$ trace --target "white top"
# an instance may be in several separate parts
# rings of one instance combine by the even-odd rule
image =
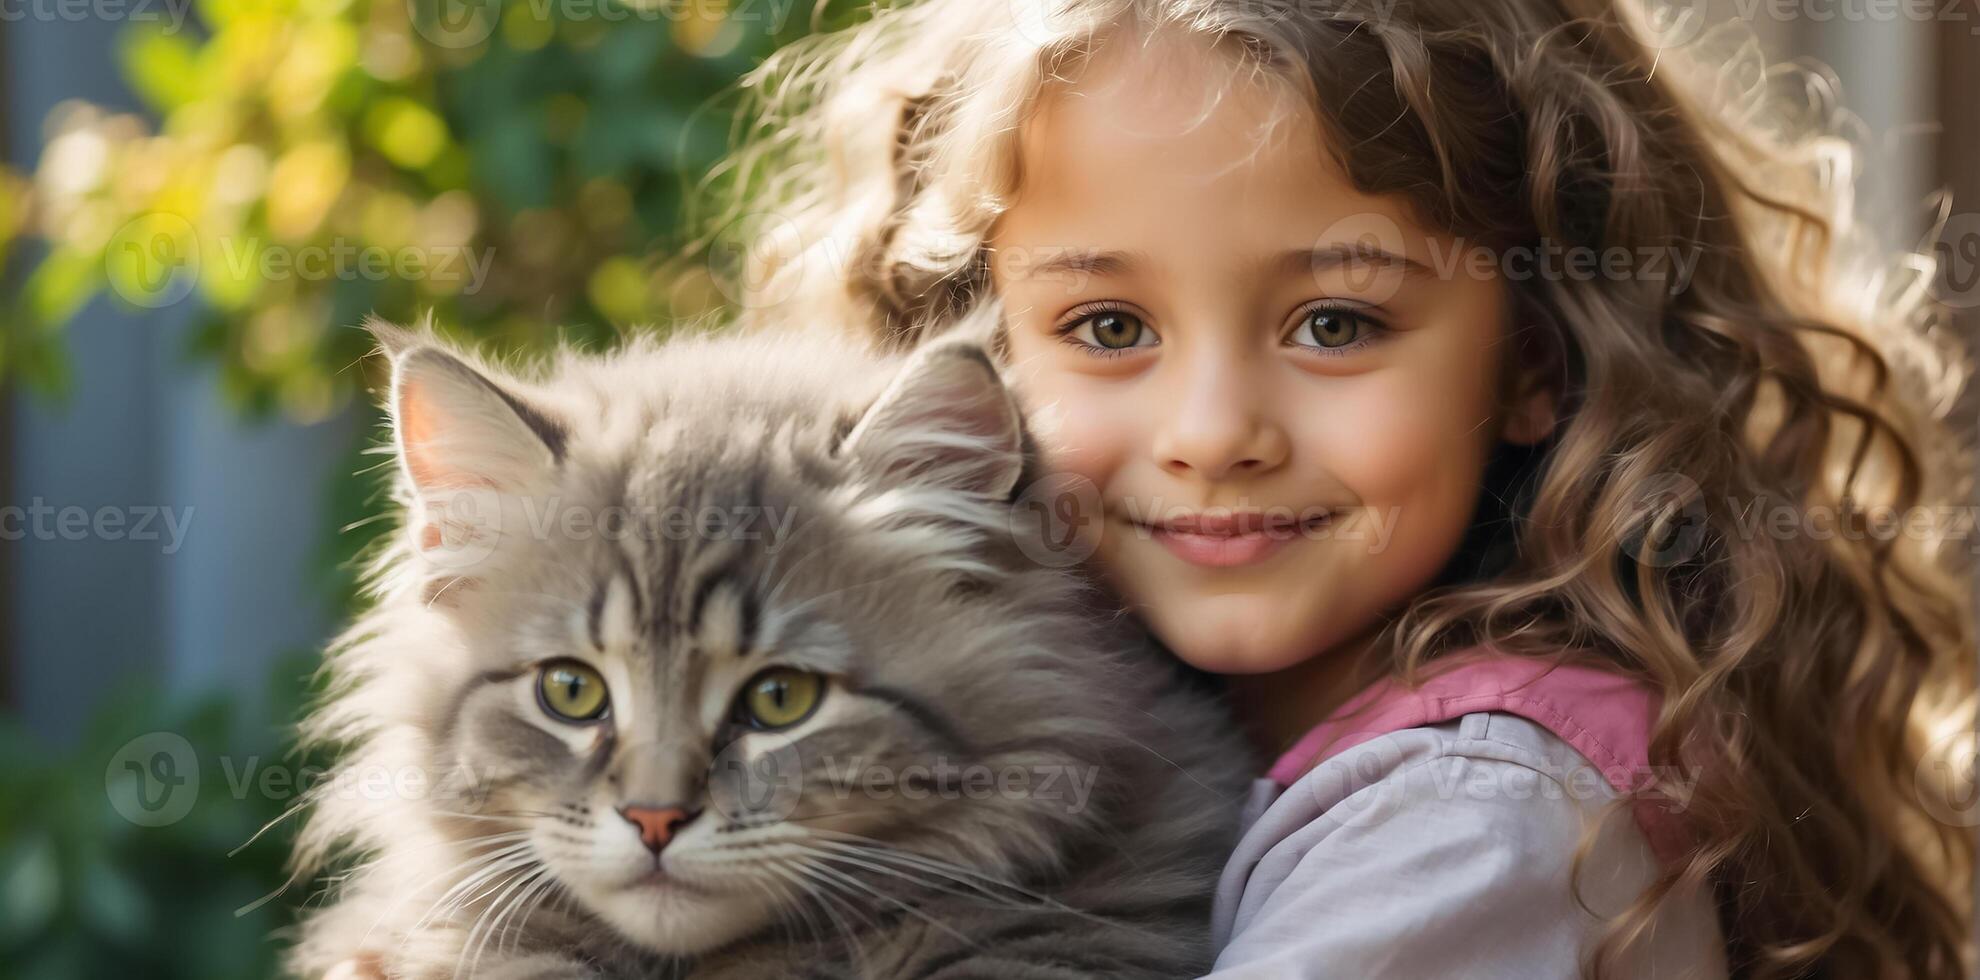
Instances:
[[[1448,977],[1536,980],[1579,977],[1582,954],[1592,951],[1604,924],[1575,902],[1568,876],[1584,828],[1612,812],[1581,868],[1582,897],[1590,908],[1611,915],[1623,910],[1655,877],[1656,862],[1647,838],[1601,774],[1569,744],[1532,720],[1502,711],[1476,711],[1446,722],[1389,732],[1328,758],[1284,790],[1270,778],[1255,781],[1240,842],[1222,874],[1214,909],[1215,980],[1322,978],[1427,980]],[[1719,980],[1727,976],[1726,954],[1709,888],[1668,897],[1654,929],[1622,976]]]

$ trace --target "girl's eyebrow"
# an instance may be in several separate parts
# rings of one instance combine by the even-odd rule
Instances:
[[[1406,256],[1391,252],[1369,241],[1328,243],[1311,248],[1288,250],[1278,257],[1276,264],[1281,271],[1290,275],[1331,271],[1343,268],[1390,267],[1410,278],[1435,276],[1429,267]]]
[[[1143,252],[1119,250],[1072,249],[1055,249],[1053,256],[1029,267],[1029,273],[1034,276],[1047,276],[1069,274],[1108,276],[1122,275],[1132,270],[1136,265],[1146,263],[1147,256]]]
[[[1343,268],[1392,267],[1407,277],[1431,277],[1435,274],[1429,267],[1404,255],[1389,251],[1371,242],[1332,242],[1308,248],[1286,250],[1270,262],[1270,266],[1285,274],[1296,275],[1332,271]],[[1099,276],[1121,276],[1147,260],[1143,252],[1120,250],[1064,249],[1028,268],[1028,274],[1041,277],[1072,274]]]

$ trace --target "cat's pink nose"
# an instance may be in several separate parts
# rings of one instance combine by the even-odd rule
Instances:
[[[666,807],[627,806],[619,808],[620,815],[638,829],[642,843],[657,856],[670,840],[676,828],[688,822],[694,816],[680,807]]]

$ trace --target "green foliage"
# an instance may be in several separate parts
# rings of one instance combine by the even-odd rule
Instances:
[[[285,881],[286,833],[273,833],[242,849],[258,828],[285,812],[309,777],[301,759],[283,757],[279,732],[248,729],[224,700],[179,707],[156,691],[136,686],[108,700],[76,748],[55,753],[10,726],[0,725],[0,975],[26,980],[110,977],[203,980],[272,977],[278,945],[272,937],[307,889],[299,887],[281,901],[260,902]],[[124,770],[119,753],[132,740],[158,731],[184,739],[198,760],[198,778],[177,790],[197,793],[183,816],[156,827],[134,823],[119,810],[115,797],[136,774]],[[275,717],[290,717],[297,710],[312,656],[284,660],[270,708]]]
[[[248,409],[319,419],[359,398],[363,373],[346,369],[369,348],[356,325],[367,312],[408,321],[431,309],[442,326],[508,349],[538,346],[561,330],[575,339],[604,339],[628,325],[669,322],[720,307],[722,296],[706,267],[676,255],[684,198],[724,153],[731,120],[720,96],[779,43],[853,15],[844,9],[816,22],[809,2],[742,0],[382,0],[200,0],[186,28],[159,21],[131,23],[117,54],[128,83],[161,120],[155,131],[135,118],[68,103],[51,120],[52,139],[32,181],[0,178],[0,263],[11,239],[36,239],[40,248],[0,332],[0,373],[58,392],[65,378],[59,331],[92,298],[106,293],[137,309],[192,303],[202,316],[194,354],[219,362],[225,392]]]

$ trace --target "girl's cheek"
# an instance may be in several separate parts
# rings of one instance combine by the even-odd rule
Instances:
[[[1470,519],[1492,431],[1489,404],[1476,380],[1457,373],[1431,378],[1406,372],[1373,374],[1330,386],[1323,411],[1313,411],[1294,433],[1296,450],[1325,472],[1327,481],[1350,492],[1370,540],[1382,541],[1399,576],[1442,565],[1455,550]]]
[[[1082,476],[1097,488],[1105,488],[1109,479],[1127,458],[1135,429],[1132,423],[1137,414],[1131,396],[1119,390],[1098,390],[1075,379],[1035,377],[1020,386],[1020,392],[1030,409],[1027,420],[1044,456],[1045,465],[1052,472]]]

